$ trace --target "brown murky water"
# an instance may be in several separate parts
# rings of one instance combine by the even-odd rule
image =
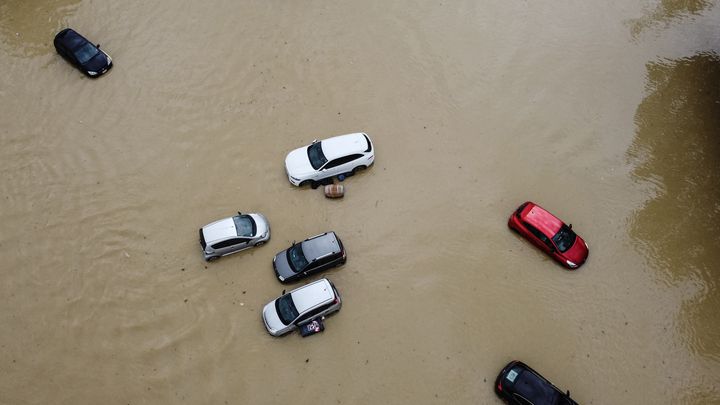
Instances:
[[[720,8],[712,1],[629,1],[601,2],[510,1],[480,2],[343,1],[333,2],[5,0],[0,3],[0,270],[0,404],[406,404],[499,404],[492,391],[495,375],[508,360],[523,359],[585,404],[720,404],[720,132]],[[331,229],[338,232],[349,251],[348,265],[328,273],[346,302],[321,336],[270,338],[260,320],[260,308],[284,289],[272,275],[271,257],[293,241]],[[286,180],[281,162],[288,151],[312,139],[365,130],[377,144],[376,166],[346,182],[347,196],[341,201],[326,200],[319,190],[293,188]],[[525,199],[535,200],[568,221],[589,241],[592,256],[581,270],[568,273],[506,229],[506,216]],[[268,245],[206,265],[195,237],[199,226],[238,210],[263,212],[271,222],[274,237]],[[53,33],[71,25],[111,53],[117,66],[99,81],[86,79],[53,52]]]

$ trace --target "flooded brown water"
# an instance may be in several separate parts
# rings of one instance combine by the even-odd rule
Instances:
[[[714,1],[664,1],[332,2],[5,0],[0,3],[0,276],[0,404],[498,404],[492,381],[506,361],[521,358],[584,404],[720,404],[720,132],[720,9]],[[262,306],[284,290],[272,274],[271,257],[293,241],[334,229],[348,247],[348,265],[328,273],[344,297],[343,310],[327,320],[325,333],[304,339],[297,334],[275,339],[267,334],[259,317]],[[347,182],[343,200],[326,200],[320,190],[296,189],[284,177],[285,153],[313,139],[357,131],[367,131],[377,144],[376,165]],[[531,198],[566,220],[590,243],[590,259],[579,271],[567,272],[506,229],[506,219],[516,206]],[[262,212],[270,219],[273,235],[269,245],[206,264],[195,236],[199,226],[239,210]],[[79,30],[113,56],[115,68],[99,80],[86,79],[53,52],[52,35],[67,25]]]

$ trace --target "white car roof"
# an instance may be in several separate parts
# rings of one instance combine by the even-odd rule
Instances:
[[[323,278],[299,288],[291,292],[291,295],[296,308],[300,314],[323,303],[333,300],[335,295],[332,287],[329,281]]]
[[[329,161],[346,155],[357,153],[362,153],[367,149],[368,145],[364,133],[354,133],[352,134],[342,135],[322,140],[322,149],[324,154]]]
[[[203,232],[205,237],[206,243],[210,244],[216,241],[237,236],[237,231],[232,217],[227,218],[216,221],[203,227]]]

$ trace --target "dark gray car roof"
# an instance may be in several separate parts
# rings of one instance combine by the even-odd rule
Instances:
[[[308,261],[308,262],[330,253],[335,253],[340,251],[340,247],[336,236],[333,231],[302,242],[303,253]]]

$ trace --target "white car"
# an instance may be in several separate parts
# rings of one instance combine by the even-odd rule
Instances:
[[[325,316],[340,310],[342,303],[340,295],[332,283],[326,277],[296,289],[270,302],[264,307],[262,315],[265,326],[269,333],[274,336],[280,336],[286,334],[318,317]]]
[[[205,260],[212,261],[217,259],[222,256],[233,254],[251,247],[262,245],[270,239],[270,227],[268,221],[262,214],[254,213],[243,214],[238,211],[238,215],[216,221],[202,227],[199,231],[199,237]]]
[[[312,144],[290,151],[285,160],[285,168],[290,182],[297,187],[310,184],[312,188],[317,188],[326,179],[341,175],[348,177],[372,165],[374,161],[374,154],[373,145],[366,133],[356,133],[338,136],[319,141],[315,140]]]

